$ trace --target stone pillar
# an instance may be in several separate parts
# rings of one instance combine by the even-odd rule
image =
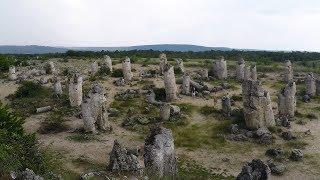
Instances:
[[[319,96],[320,96],[320,81],[318,78],[316,81],[316,95]]]
[[[257,72],[256,65],[253,65],[250,69],[251,78],[253,81],[257,81],[257,76],[258,78]]]
[[[175,153],[174,145],[174,141],[171,130],[161,127],[157,127],[152,129],[151,130],[149,136],[145,139],[144,156],[144,162],[147,174],[152,175],[150,176],[160,178],[165,177],[170,179],[175,177],[178,171],[177,166],[177,159]]]
[[[176,59],[177,66],[180,70],[183,75],[185,72],[184,65],[183,64],[183,60],[181,59]]]
[[[169,103],[164,103],[160,105],[160,116],[163,121],[165,121],[169,120],[170,116],[170,113],[171,107]]]
[[[236,66],[236,79],[241,82],[244,80],[245,66],[245,62],[243,58],[240,58],[237,63]]]
[[[49,67],[48,71],[49,70],[48,74],[51,74],[56,75],[57,73],[57,71],[53,62],[51,61],[48,62],[48,69]]]
[[[81,106],[82,119],[83,119],[84,126],[84,130],[87,132],[89,132],[96,133],[95,120],[92,115],[92,111],[91,100],[89,97],[86,97],[83,102]]]
[[[62,86],[60,80],[56,75],[53,79],[53,88],[54,94],[61,95],[63,93],[62,88]]]
[[[296,96],[295,98],[296,92],[296,86],[295,82],[291,81],[293,82],[288,83],[281,91],[278,96],[278,107],[279,115],[283,116],[294,117],[295,110],[296,106]]]
[[[229,97],[228,96],[224,96],[222,99],[221,104],[222,102],[222,112],[225,114],[223,115],[230,116],[231,116],[231,102]]]
[[[73,76],[69,81],[69,97],[71,107],[80,106],[82,102],[82,85],[83,81],[82,76],[78,73],[77,73],[73,75]]]
[[[189,95],[190,93],[190,76],[186,74],[183,76],[182,89],[182,94]]]
[[[227,64],[225,59],[224,58],[220,58],[222,59],[216,60],[215,61],[213,65],[213,70],[214,74],[217,78],[221,80],[222,79],[223,79],[227,78]]]
[[[261,127],[270,127],[275,125],[274,115],[272,109],[270,96],[268,92],[262,88],[262,87],[259,81],[246,80],[242,84],[243,105],[243,109],[245,120],[246,126],[251,129],[257,129]]]
[[[9,69],[9,73],[8,77],[9,75],[9,80],[13,81],[17,79],[16,70],[15,72],[15,67],[14,66],[10,66]]]
[[[167,63],[167,59],[166,54],[162,53],[159,55],[160,65],[159,63],[159,68],[160,74],[163,74],[164,72],[164,67]]]
[[[293,72],[292,65],[290,60],[286,60],[284,66],[285,66],[284,69],[285,67],[284,82],[288,83],[292,81],[293,81]]]
[[[306,76],[306,94],[310,96],[311,97],[313,97],[314,96],[316,92],[316,88],[315,79],[313,75],[313,73],[308,73]]]
[[[246,81],[247,80],[251,80],[251,73],[250,68],[251,70],[250,66],[245,66],[244,69],[244,80]]]
[[[111,58],[107,55],[106,54],[103,58],[103,65],[108,69],[109,69],[110,72],[113,72],[112,62]]]
[[[177,99],[177,89],[175,77],[173,66],[166,64],[164,67],[164,83],[166,94],[166,99],[168,102],[173,101]]]
[[[131,71],[131,65],[130,58],[128,57],[126,57],[122,62],[123,77],[124,77],[125,82],[130,82],[132,79],[133,75]]]
[[[93,76],[97,74],[95,73],[97,73],[99,69],[99,65],[98,64],[95,60],[91,65],[91,75],[93,75]]]

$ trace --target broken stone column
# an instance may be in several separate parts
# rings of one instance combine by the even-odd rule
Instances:
[[[283,88],[278,96],[278,107],[279,115],[283,116],[294,117],[295,110],[296,106],[296,96],[295,98],[296,90],[296,86],[295,82],[290,82]]]
[[[171,130],[161,127],[156,127],[152,129],[151,128],[149,136],[145,139],[144,156],[144,162],[147,174],[157,178],[165,177],[167,178],[176,176],[178,170],[177,167],[177,159],[175,154],[174,145],[174,141]]]
[[[256,65],[252,65],[254,66],[251,66],[250,71],[251,78],[253,81],[257,81],[257,76],[258,78],[257,72]]]
[[[166,64],[164,67],[164,83],[166,95],[166,99],[168,102],[173,101],[177,99],[177,89],[175,77],[174,70],[173,66]]]
[[[292,65],[290,60],[286,60],[284,65],[285,67],[284,66],[285,71],[284,76],[284,82],[288,83],[293,81],[293,72]]]
[[[8,77],[9,75],[9,80],[13,81],[17,79],[16,70],[15,72],[15,67],[14,66],[10,66],[9,69],[9,73]]]
[[[236,66],[236,79],[241,82],[244,80],[245,66],[245,62],[243,58],[240,58],[237,63]]]
[[[53,79],[53,88],[54,94],[61,95],[63,93],[62,88],[62,86],[60,80],[56,75]]]
[[[306,76],[306,80],[305,78],[306,84],[306,94],[310,96],[311,97],[313,97],[314,96],[316,92],[316,88],[315,79],[313,75],[313,73],[308,73]]]
[[[75,73],[71,79],[69,81],[69,97],[71,107],[80,106],[82,102],[82,86],[83,80],[82,76],[78,73]]]
[[[184,74],[185,70],[184,68],[183,61],[182,59],[176,59],[177,66],[180,70],[181,73]]]
[[[51,74],[56,75],[57,73],[57,71],[53,62],[51,61],[49,61],[47,67],[48,65],[47,69],[48,67],[47,72],[49,74]]]
[[[251,70],[250,72],[251,67],[249,66],[245,66],[244,69],[244,81],[249,80],[251,80]]]
[[[225,59],[224,58],[220,58],[222,59],[216,60],[215,61],[213,65],[213,70],[214,74],[217,78],[221,80],[222,79],[223,79],[227,78],[227,64]]]
[[[164,67],[167,63],[167,59],[166,54],[162,53],[159,55],[160,64],[159,62],[159,68],[160,74],[163,74],[164,72]]]
[[[186,74],[184,75],[183,76],[182,89],[181,93],[187,95],[191,94],[190,93],[190,76]]]
[[[139,161],[138,157],[131,152],[126,149],[127,148],[122,147],[120,143],[116,140],[114,140],[114,143],[113,148],[110,154],[108,169],[113,172],[136,172],[140,170],[142,168],[139,162]]]
[[[109,69],[110,72],[113,72],[112,62],[111,58],[107,55],[106,54],[103,58],[103,62],[102,65],[108,69]]]
[[[166,121],[170,119],[170,113],[171,107],[169,103],[162,103],[160,106],[160,116],[163,121]]]
[[[270,127],[275,125],[274,115],[272,109],[270,96],[268,92],[269,91],[264,90],[261,85],[259,81],[257,81],[247,80],[242,83],[243,105],[243,109],[245,120],[246,126],[251,129],[257,129],[261,127]]]
[[[223,114],[227,116],[231,116],[231,102],[229,97],[228,96],[224,96],[222,99],[221,104],[222,102],[222,110]]]
[[[99,69],[99,66],[97,62],[95,60],[91,65],[91,72],[90,70],[91,74],[92,75],[94,76],[98,71]]]
[[[208,69],[202,69],[198,71],[199,76],[203,79],[207,79],[209,77],[208,74]]]
[[[124,77],[125,82],[130,82],[132,79],[133,75],[131,71],[131,65],[130,58],[128,57],[126,57],[122,62],[123,77]]]

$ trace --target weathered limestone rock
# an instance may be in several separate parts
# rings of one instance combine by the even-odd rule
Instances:
[[[144,162],[147,173],[152,176],[157,178],[166,177],[174,177],[177,173],[177,161],[174,148],[174,141],[171,130],[161,127],[157,127],[152,129],[149,135],[145,140],[144,155]]]
[[[257,72],[256,65],[253,65],[250,69],[251,78],[253,81],[257,81],[257,76],[258,78]]]
[[[180,93],[187,95],[191,94],[190,93],[190,76],[186,74],[183,76],[182,88],[182,92]]]
[[[77,73],[73,75],[73,76],[69,81],[69,97],[71,107],[80,106],[82,102],[82,86],[83,80],[82,76],[78,73]]]
[[[122,147],[120,143],[116,140],[114,142],[113,148],[110,154],[110,158],[109,162],[108,169],[114,172],[134,172],[138,171],[142,168],[136,155],[126,149],[127,148]]]
[[[224,58],[220,58],[222,59],[216,60],[215,61],[213,65],[213,71],[215,76],[219,79],[223,79],[227,78],[227,64],[225,59]]]
[[[231,102],[229,97],[228,96],[224,96],[222,99],[221,104],[222,102],[222,111],[226,116],[230,116],[231,114]]]
[[[103,62],[102,65],[109,69],[110,73],[111,72],[113,71],[112,62],[111,58],[107,55],[106,54],[103,58]]]
[[[237,63],[236,66],[236,79],[241,82],[244,80],[245,66],[245,62],[243,58],[240,58]]]
[[[316,92],[316,88],[315,79],[313,75],[313,73],[308,73],[306,76],[306,94],[310,96],[311,97],[313,97],[314,96]]]
[[[245,66],[244,69],[244,81],[249,80],[251,80],[251,70],[250,72],[251,67],[249,66]]]
[[[41,107],[36,109],[36,113],[41,113],[45,112],[50,111],[53,109],[51,106],[44,106],[46,107]]]
[[[55,76],[53,79],[53,88],[54,94],[61,95],[63,93],[62,88],[62,86],[59,78]]]
[[[27,180],[44,180],[44,178],[40,176],[33,172],[35,171],[32,170],[27,168],[19,174],[17,178],[16,176],[16,179]]]
[[[163,71],[164,73],[164,83],[166,94],[166,99],[168,102],[173,101],[177,99],[177,89],[175,77],[173,66],[166,64],[164,67]]]
[[[208,69],[201,69],[198,71],[198,75],[203,79],[207,79],[209,77],[208,74]]]
[[[185,71],[184,67],[183,62],[183,60],[182,59],[176,59],[177,66],[180,70],[183,75]]]
[[[160,65],[159,63],[159,68],[160,74],[163,74],[164,72],[164,67],[167,63],[167,59],[166,54],[162,53],[159,55]]]
[[[296,86],[295,82],[290,82],[290,83],[286,85],[287,86],[283,88],[278,96],[278,107],[279,115],[285,116],[294,117],[294,114],[296,106],[296,96],[295,98],[296,90]]]
[[[48,72],[46,73],[56,75],[57,73],[57,71],[53,62],[51,61],[47,63],[49,64],[47,65],[48,67],[47,71],[48,69]]]
[[[266,163],[259,159],[255,159],[243,166],[241,173],[237,176],[236,180],[268,180],[270,176],[271,172],[270,169]]]
[[[13,81],[17,79],[16,70],[15,72],[15,67],[14,66],[10,66],[9,69],[9,80]]]
[[[316,95],[319,96],[320,96],[320,81],[318,78],[316,81]]]
[[[261,127],[270,127],[275,125],[275,121],[274,116],[272,109],[270,96],[268,92],[269,91],[264,90],[261,85],[259,81],[246,80],[242,84],[243,104],[244,114],[246,125],[249,128],[253,129],[257,129]]]
[[[98,71],[99,70],[99,66],[97,62],[95,60],[91,65],[91,72],[90,70],[91,74],[91,75],[95,75]]]
[[[284,67],[285,71],[284,76],[284,82],[288,83],[293,81],[293,72],[292,65],[290,60],[286,60],[285,63]]]
[[[130,82],[132,79],[133,75],[131,71],[131,65],[130,58],[128,57],[126,57],[122,62],[123,77],[124,77],[125,82]]]
[[[164,103],[160,105],[160,116],[163,121],[166,121],[170,119],[170,113],[171,107],[169,103]]]

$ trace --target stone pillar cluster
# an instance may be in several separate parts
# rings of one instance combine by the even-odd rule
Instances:
[[[17,79],[16,71],[14,66],[10,66],[9,69],[9,73],[8,77],[9,75],[9,80],[13,81]]]
[[[213,70],[214,74],[217,78],[221,80],[222,79],[223,79],[227,78],[227,64],[225,59],[224,58],[220,58],[222,59],[216,60],[215,61],[213,65]]]
[[[259,81],[246,80],[242,84],[243,108],[246,126],[251,129],[257,129],[261,127],[270,127],[275,125],[274,112],[273,114],[269,92],[263,89]]]
[[[181,85],[182,89],[181,93],[185,95],[189,95],[190,93],[190,82],[191,80],[189,75],[185,74],[184,73],[183,78],[182,87]]]
[[[60,80],[56,75],[53,79],[53,88],[54,94],[61,95],[63,93],[62,88],[62,86]]]
[[[112,62],[111,58],[107,55],[106,54],[103,58],[103,61],[102,66],[107,67],[105,68],[109,69],[110,72],[113,72]]]
[[[245,62],[243,58],[240,58],[237,63],[236,66],[236,79],[241,82],[244,80],[245,66]]]
[[[70,104],[72,107],[79,106],[82,104],[82,86],[83,80],[82,76],[78,73],[75,73],[71,79],[69,81],[69,96]]]
[[[175,77],[174,70],[173,66],[166,64],[164,67],[163,71],[164,73],[164,83],[166,95],[166,99],[168,102],[173,101],[177,99],[177,89]]]
[[[167,59],[166,54],[162,53],[159,55],[160,65],[159,63],[159,68],[160,74],[163,74],[164,72],[164,68],[167,63]]]
[[[91,75],[96,75],[97,71],[98,73],[99,67],[99,66],[97,62],[95,60],[91,65]]]
[[[293,72],[292,65],[290,60],[286,60],[285,62],[284,69],[285,67],[284,82],[288,83],[293,81]]]
[[[133,75],[131,71],[131,65],[130,58],[128,57],[126,57],[122,62],[123,77],[124,77],[125,82],[130,82],[132,79]]]
[[[177,166],[177,159],[175,154],[174,145],[174,141],[171,130],[161,127],[157,127],[152,129],[151,130],[149,136],[145,139],[144,156],[144,162],[147,173],[153,177],[159,178],[164,177],[168,178],[169,177],[175,177],[178,171]]]
[[[296,96],[295,98],[296,92],[296,86],[295,82],[290,82],[283,88],[278,96],[278,107],[279,115],[283,116],[294,117],[295,110],[296,106]]]
[[[306,76],[306,80],[305,78],[306,84],[306,94],[310,96],[311,97],[315,96],[316,91],[316,87],[315,78],[313,75],[313,73],[308,73]]]

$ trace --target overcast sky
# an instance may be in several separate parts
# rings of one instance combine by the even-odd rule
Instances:
[[[31,45],[29,44],[56,46],[122,46],[169,43],[190,44],[219,47],[244,48],[276,50],[299,50],[320,51],[320,0],[315,0],[0,0],[0,45]]]

